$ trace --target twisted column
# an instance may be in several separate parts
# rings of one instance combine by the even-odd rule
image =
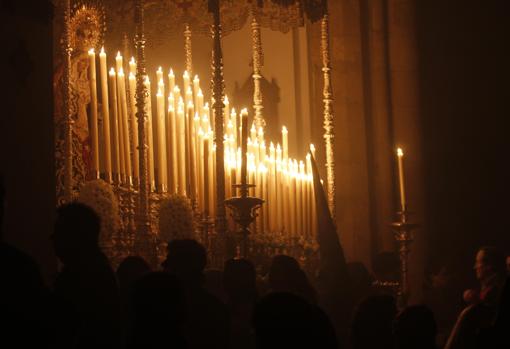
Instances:
[[[264,128],[266,124],[262,114],[263,105],[262,104],[261,81],[261,69],[263,60],[261,38],[260,25],[257,20],[253,11],[252,13],[252,20],[251,24],[252,32],[252,38],[253,70],[254,92],[253,98],[254,118],[255,123],[257,130],[261,127]]]
[[[214,133],[216,148],[216,181],[217,199],[216,218],[215,222],[216,232],[222,237],[225,235],[226,227],[225,190],[224,161],[223,127],[224,117],[224,90],[223,67],[221,41],[221,28],[220,17],[219,0],[212,0],[210,3],[210,10],[213,14],[214,18],[214,23],[212,29],[213,42],[212,63],[212,77],[213,107],[215,126],[215,133]]]
[[[63,45],[64,66],[63,83],[64,92],[63,109],[65,116],[65,151],[64,174],[64,196],[65,202],[71,202],[73,198],[73,151],[72,147],[73,139],[73,126],[74,122],[72,118],[70,101],[71,95],[71,87],[70,83],[71,69],[71,62],[72,48],[70,45],[70,19],[71,13],[70,0],[65,0],[64,5],[64,16]]]
[[[136,92],[135,96],[137,109],[136,116],[138,123],[138,134],[139,144],[138,148],[139,156],[139,180],[138,187],[139,191],[137,233],[137,237],[145,238],[150,232],[149,209],[149,186],[147,160],[147,137],[145,127],[147,121],[146,100],[148,96],[148,92],[144,82],[146,74],[145,48],[144,25],[144,0],[136,0],[136,44],[137,65],[136,78]]]
[[[189,73],[191,78],[192,78],[191,73],[192,75],[192,43],[191,36],[192,32],[191,32],[189,24],[185,25],[184,35],[185,41],[184,40],[185,54],[185,68],[188,73]]]
[[[330,59],[329,40],[329,17],[327,12],[321,20],[321,51],[323,67],[322,69],[324,82],[323,93],[324,112],[323,113],[324,120],[323,125],[325,131],[323,136],[325,141],[326,149],[326,164],[327,192],[328,206],[333,220],[335,221],[336,206],[335,199],[335,193],[336,189],[335,180],[334,142],[334,119],[332,103],[333,103],[332,95]]]

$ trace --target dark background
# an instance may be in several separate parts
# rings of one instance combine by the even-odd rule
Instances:
[[[510,253],[510,235],[508,227],[509,133],[510,102],[509,75],[509,42],[510,26],[508,1],[486,1],[428,0],[417,2],[418,49],[421,80],[422,131],[424,143],[426,205],[430,237],[429,244],[429,266],[450,265],[464,277],[471,275],[476,249],[479,245],[493,244]]]

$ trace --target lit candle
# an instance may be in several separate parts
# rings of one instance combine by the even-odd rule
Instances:
[[[224,99],[224,127],[226,128],[229,122],[230,112],[229,100],[227,96],[225,96]]]
[[[199,107],[198,106],[198,104],[197,99],[198,93],[200,89],[200,80],[198,76],[199,75],[195,75],[193,81],[193,93],[195,98],[194,101],[195,106]]]
[[[173,90],[174,98],[174,108],[177,112],[179,106],[179,102],[181,98],[180,94],[180,90],[178,86],[176,85]]]
[[[128,116],[127,104],[126,83],[125,77],[122,67],[117,75],[118,93],[120,97],[120,101],[121,117],[119,120],[122,124],[122,137],[121,137],[123,148],[124,166],[126,179],[125,179],[128,184],[131,184],[131,180],[132,174],[131,170],[130,143]]]
[[[204,203],[204,216],[207,217],[209,216],[209,139],[207,134],[204,135],[203,150],[203,161],[204,159],[203,166],[203,185],[204,191],[203,189]]]
[[[288,131],[286,127],[284,125],[282,128],[282,142],[283,154],[283,158],[284,160],[288,159]]]
[[[177,115],[178,145],[178,156],[179,182],[178,192],[182,195],[186,195],[186,170],[185,147],[185,123],[184,106],[181,99],[178,106]]]
[[[199,126],[197,134],[199,148],[198,146],[199,153],[198,156],[198,183],[199,183],[198,190],[198,196],[199,206],[202,211],[205,209],[204,204],[204,170],[203,172],[204,166],[204,133],[203,131]]]
[[[241,111],[241,152],[242,156],[241,165],[241,185],[246,185],[247,165],[247,154],[248,150],[247,146],[248,136],[248,113],[246,108]]]
[[[131,125],[133,137],[132,147],[133,159],[134,176],[137,180],[139,177],[139,153],[138,148],[139,144],[138,137],[138,121],[136,115],[137,110],[136,105],[135,93],[136,89],[136,81],[134,73],[131,72],[129,75],[129,89],[130,93],[131,117]]]
[[[253,144],[257,138],[257,131],[254,123],[253,122],[250,130],[250,137]]]
[[[163,71],[161,66],[159,66],[156,72],[157,82],[158,80],[158,86],[160,82],[163,81]],[[163,93],[164,96],[164,90],[160,91]],[[164,85],[164,82],[163,83]]]
[[[183,93],[185,93],[185,95],[190,87],[190,76],[188,72],[188,71],[185,70],[183,74]],[[187,105],[187,100],[186,103]]]
[[[177,193],[178,179],[178,165],[177,146],[176,123],[176,118],[175,111],[173,103],[173,98],[169,97],[168,102],[167,127],[167,158],[168,156],[167,167],[169,192],[173,193]],[[171,93],[170,96],[174,96]]]
[[[94,178],[99,178],[99,152],[98,129],[98,117],[97,110],[98,106],[97,97],[96,66],[94,49],[90,49],[88,52],[89,58],[89,78],[91,97],[91,135],[92,167]]]
[[[123,58],[119,50],[118,52],[115,59],[116,61],[116,71],[119,72],[123,67]]]
[[[303,161],[299,161],[299,165],[297,174],[298,182],[297,180],[298,185],[298,189],[300,194],[300,199],[298,203],[299,207],[298,208],[299,214],[298,212],[299,228],[300,234],[303,235],[306,233],[306,221],[305,216],[307,212],[306,210],[305,203],[307,199],[306,192],[306,184],[304,180],[305,174],[305,166]]]
[[[314,159],[316,159],[316,149],[314,145],[315,144],[310,144],[310,151]]]
[[[195,163],[196,155],[195,140],[194,119],[193,121],[194,110],[192,101],[190,100],[188,104],[186,119],[186,127],[187,143],[186,145],[188,149],[188,164],[187,164],[189,171],[188,177],[189,183],[190,196],[195,200],[196,198],[196,170]]]
[[[129,62],[130,74],[136,76],[137,65],[135,61],[134,57],[131,57],[130,61]]]
[[[204,113],[203,106],[204,108],[204,97],[201,89],[199,87],[197,94],[196,110],[197,110],[199,115],[203,115]]]
[[[117,96],[117,92],[116,73],[113,67],[109,72],[110,82],[109,87],[110,87],[111,109],[111,123],[110,128],[112,132],[112,157],[113,171],[114,179],[115,183],[119,183],[120,179],[120,151],[119,142],[118,119]]]
[[[215,216],[215,194],[216,190],[215,181],[215,146],[213,142],[212,143],[213,135],[211,129],[209,132],[209,139],[211,140],[209,143],[209,161],[208,165],[209,179],[209,208],[210,216],[213,217]]]
[[[402,149],[401,148],[397,148],[398,169],[399,175],[399,182],[400,194],[401,208],[402,212],[406,212],[406,203],[405,186],[404,173],[403,158],[404,154]]]
[[[238,131],[237,124],[237,114],[235,108],[232,108],[230,119],[230,120],[232,123],[232,132],[234,140],[233,145],[234,149],[237,149],[238,140],[238,136],[237,129]]]
[[[152,123],[153,125],[153,120],[151,98],[151,86],[149,77],[145,76],[144,84],[147,90],[146,102],[147,120],[146,128],[148,141],[148,161],[149,175],[149,179],[150,191],[155,190],[154,169],[154,151],[153,130]]]
[[[101,84],[102,106],[103,121],[104,157],[105,167],[106,181],[111,183],[112,177],[111,149],[110,130],[109,103],[108,100],[108,77],[106,59],[106,55],[103,48],[101,48],[100,55],[100,72]]]
[[[161,89],[163,81],[160,80],[156,97],[157,105],[157,120],[156,124],[157,150],[156,165],[155,167],[157,171],[156,183],[156,187],[159,192],[163,192],[166,191],[166,172],[167,168],[166,163],[166,152],[164,120],[165,120],[164,95]]]
[[[173,71],[170,67],[169,75],[168,73],[169,85],[169,91],[172,92],[174,90],[175,86],[175,76]],[[175,106],[174,107],[175,109]]]

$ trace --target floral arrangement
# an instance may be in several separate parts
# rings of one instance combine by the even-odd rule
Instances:
[[[77,201],[82,203],[90,207],[99,215],[101,222],[100,241],[109,240],[120,227],[120,221],[119,204],[116,196],[113,191],[112,186],[100,179],[85,182],[81,189]]]
[[[161,200],[159,210],[159,228],[160,238],[165,241],[169,241],[174,239],[195,238],[193,213],[190,201],[187,197],[177,194],[172,194],[172,195]]]

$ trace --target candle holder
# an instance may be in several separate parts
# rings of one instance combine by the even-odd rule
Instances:
[[[232,209],[232,216],[234,220],[242,229],[238,232],[241,236],[242,247],[241,249],[243,258],[246,258],[248,254],[248,236],[250,232],[249,228],[250,224],[254,222],[255,218],[258,216],[257,211],[265,201],[262,199],[256,197],[248,196],[248,189],[256,186],[255,185],[242,183],[244,184],[233,185],[234,188],[239,188],[241,196],[237,197],[233,197],[226,200],[225,201],[226,206]]]
[[[394,232],[394,237],[399,246],[400,268],[400,280],[397,295],[397,301],[400,308],[404,308],[407,304],[409,293],[408,270],[409,261],[410,245],[414,240],[412,231],[420,225],[407,222],[410,213],[405,207],[403,210],[397,212],[398,220],[392,223],[391,226]]]

